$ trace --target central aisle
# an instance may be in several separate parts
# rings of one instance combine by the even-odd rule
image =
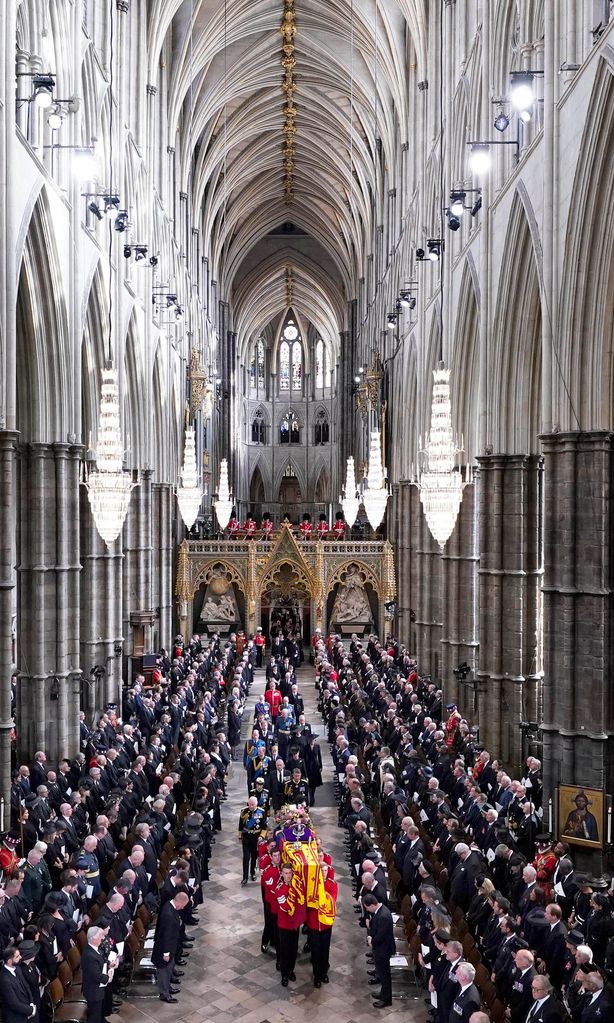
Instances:
[[[338,915],[332,935],[330,984],[314,990],[309,955],[301,952],[305,939],[301,934],[296,971],[297,980],[283,989],[273,954],[262,955],[260,944],[263,921],[259,880],[241,888],[241,845],[237,837],[238,817],[247,797],[246,779],[241,759],[232,764],[227,787],[228,798],[222,807],[222,832],[217,833],[210,867],[211,881],[204,885],[205,903],[199,908],[200,926],[190,929],[196,936],[194,949],[187,963],[177,1006],[143,999],[125,1003],[120,1016],[140,1023],[144,1016],[163,1021],[242,1023],[327,1023],[357,1023],[382,1018],[398,1023],[425,1019],[423,999],[395,1000],[391,1009],[373,1009],[365,962],[366,940],[354,914],[348,864],[344,854],[344,831],[337,826],[337,807],[318,805],[319,788],[311,818],[327,852],[331,853],[339,886]],[[329,796],[333,779],[333,766],[323,724],[316,707],[317,701],[313,668],[307,661],[297,672],[299,689],[304,699],[306,717],[318,735],[323,757],[323,776]],[[243,741],[251,730],[254,703],[264,689],[264,670],[258,670],[243,716]]]

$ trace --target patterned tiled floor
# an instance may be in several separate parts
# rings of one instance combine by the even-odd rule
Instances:
[[[395,994],[392,1008],[379,1010],[372,1007],[371,988],[367,983],[364,931],[358,927],[354,913],[349,873],[343,850],[343,831],[336,826],[336,808],[316,806],[312,812],[315,825],[333,859],[340,891],[337,917],[332,938],[330,984],[314,990],[309,956],[300,952],[296,968],[297,980],[286,988],[281,987],[273,956],[260,953],[262,914],[259,882],[241,888],[241,851],[236,828],[239,812],[246,798],[246,783],[241,761],[233,765],[228,787],[228,799],[223,806],[223,830],[217,836],[210,868],[212,880],[205,884],[205,901],[199,912],[201,924],[195,928],[196,942],[186,966],[178,1004],[172,1006],[159,1002],[154,986],[149,997],[126,1000],[117,1018],[127,1023],[144,1023],[143,1017],[167,1023],[204,1023],[209,1020],[218,1023],[309,1023],[332,1020],[336,1023],[364,1023],[380,1017],[392,1023],[424,1022],[426,1013],[422,992],[409,987],[407,999]],[[312,668],[308,663],[299,670],[299,687],[304,697],[307,717],[320,737],[327,783],[332,781],[333,769],[320,717],[317,711]],[[260,671],[247,703],[250,709],[264,686]],[[252,717],[246,707],[244,734]]]

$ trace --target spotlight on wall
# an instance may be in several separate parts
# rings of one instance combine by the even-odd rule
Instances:
[[[149,263],[152,268],[154,268],[158,266],[159,260],[157,256],[151,256],[149,260]]]
[[[461,225],[461,221],[460,217],[452,212],[451,208],[446,210],[446,215],[448,228],[452,231],[455,232],[459,230]]]
[[[429,261],[436,262],[440,260],[443,247],[443,242],[439,239],[430,239],[427,243],[427,248],[428,250],[427,257]]]
[[[88,205],[88,210],[99,220],[103,220],[103,215],[97,203],[92,200]]]
[[[387,318],[387,330],[394,330],[396,325],[397,319],[394,313],[390,313]]]
[[[123,211],[119,210],[117,214],[114,221],[114,226],[115,230],[119,233],[123,233],[127,229],[128,223],[128,215],[127,211]]]
[[[508,128],[509,124],[509,118],[502,109],[495,118],[494,125],[495,129],[500,132],[504,132]]]
[[[477,175],[487,174],[490,169],[492,160],[489,144],[476,143],[472,145],[469,161],[469,165],[472,172]]]
[[[119,212],[120,198],[116,195],[106,195],[103,200],[104,204],[104,212],[107,218],[108,219],[113,222],[117,219]]]
[[[134,245],[134,251],[135,261],[139,262],[145,259],[147,255],[147,246],[141,245]]]
[[[525,111],[532,107],[535,101],[535,97],[533,85],[534,79],[534,72],[511,72],[510,77],[511,81],[510,96],[510,100],[514,108],[519,111]]]
[[[449,212],[456,217],[461,217],[465,208],[464,203],[466,196],[466,192],[463,190],[452,190],[450,197],[450,203]]]
[[[471,217],[475,217],[482,207],[482,197],[480,193],[471,210]]]
[[[42,109],[47,109],[53,105],[53,90],[55,86],[55,79],[50,75],[39,74],[33,76],[33,91],[32,98],[36,104]]]
[[[124,245],[123,252],[124,257],[127,259],[131,258],[132,253],[132,249],[130,245]]]
[[[50,112],[47,118],[47,123],[51,130],[56,130],[60,128],[63,122],[63,118],[61,114],[58,109],[55,109]]]
[[[532,120],[532,112],[529,108],[524,110],[520,111],[518,116],[522,123],[527,124]]]
[[[355,374],[354,380],[355,384],[360,384],[361,382],[361,376],[357,374],[356,376]]]
[[[417,301],[416,296],[412,295],[409,291],[402,291],[400,297],[399,302],[402,307],[412,310],[416,307],[416,303]]]

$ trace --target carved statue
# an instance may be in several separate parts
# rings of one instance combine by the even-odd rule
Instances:
[[[211,597],[207,597],[203,604],[200,617],[205,621],[220,622],[228,622],[235,621],[237,617],[235,601],[231,592],[227,592],[216,601]]]
[[[359,572],[352,570],[347,574],[343,585],[339,588],[333,609],[332,622],[368,622],[372,620],[370,604]]]

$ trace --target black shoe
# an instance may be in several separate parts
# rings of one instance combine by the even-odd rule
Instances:
[[[368,980],[368,984],[371,986],[377,985],[381,985],[381,980],[377,977],[372,977]]]
[[[313,984],[314,988],[321,988],[321,986],[322,982],[320,980],[316,979],[314,979]]]
[[[193,943],[197,940],[197,936],[193,935],[190,935],[186,933],[184,937],[184,941]]]
[[[374,970],[370,970],[372,971],[367,971],[369,977],[376,977],[378,976],[376,971]]]
[[[179,987],[175,988],[171,987],[170,990],[171,995],[175,995],[181,992]]]
[[[178,999],[176,997],[170,996],[168,997],[160,996],[160,1000],[164,1002],[171,1003],[178,1003]]]
[[[288,979],[292,981],[296,981],[296,976],[294,972],[292,972],[288,975]]]
[[[255,881],[256,880],[256,876],[255,873],[253,873],[249,876],[251,876],[251,881]]]
[[[187,965],[186,964],[187,960],[184,958],[179,958],[175,960],[176,965],[181,966]]]
[[[373,1007],[378,1008],[390,1007],[392,1005],[392,1001],[382,1001],[381,999],[373,1002]]]
[[[186,971],[179,970],[173,972],[172,977],[173,981],[180,978],[184,976],[185,972]]]
[[[241,882],[241,886],[246,886],[248,882],[246,878],[243,878]]]
[[[288,985],[288,978],[286,977],[282,977],[281,980],[281,985],[285,987],[289,986]]]
[[[195,946],[193,942],[184,942],[182,946],[182,950],[191,949]]]
[[[326,974],[322,977],[322,981],[324,984],[328,984],[329,982],[329,978],[328,974]]]
[[[195,916],[188,919],[187,922],[190,925],[198,925],[199,923],[199,918]]]
[[[268,950],[268,944],[264,943],[262,943],[261,946],[261,951],[263,954],[267,954]]]

